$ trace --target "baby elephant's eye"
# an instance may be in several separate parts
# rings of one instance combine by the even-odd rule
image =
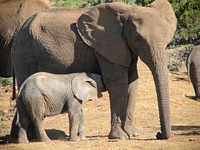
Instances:
[[[88,83],[92,86],[96,88],[96,84],[95,83],[90,81],[85,81]]]

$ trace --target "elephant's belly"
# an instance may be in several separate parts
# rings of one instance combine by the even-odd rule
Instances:
[[[59,56],[56,56],[54,53],[51,57],[49,54],[42,55],[44,56],[39,59],[41,60],[40,63],[42,63],[38,65],[38,70],[52,73],[69,73],[84,72],[88,72],[100,74],[100,68],[96,59],[95,52],[94,50],[90,48],[85,45],[81,45],[74,50],[69,51],[61,51],[59,52]]]
[[[95,53],[94,50],[88,49],[77,49],[79,50],[75,50],[74,58],[70,65],[66,65],[66,72],[74,73],[75,72],[90,72],[100,74],[100,68],[96,59]]]

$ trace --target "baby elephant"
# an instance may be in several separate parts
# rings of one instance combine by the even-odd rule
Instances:
[[[190,54],[189,55],[187,61],[188,76],[193,85],[194,91],[195,91],[195,95],[197,100],[200,100],[200,45],[195,47],[194,47]]]
[[[29,123],[33,123],[35,127],[37,137],[39,141],[48,141],[50,140],[46,134],[42,124],[43,119],[48,116],[51,116],[65,112],[68,112],[70,125],[69,133],[70,135],[70,140],[76,140],[83,138],[83,115],[81,105],[82,101],[87,100],[95,99],[101,97],[101,92],[105,91],[101,76],[95,74],[77,73],[65,75],[59,75],[42,72],[35,74],[31,76],[26,80],[24,82],[19,90],[19,91],[16,103],[17,103],[17,110],[19,118],[19,133],[18,142],[23,143],[28,142],[26,131]]]

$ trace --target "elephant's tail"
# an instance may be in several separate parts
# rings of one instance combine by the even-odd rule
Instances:
[[[14,70],[13,68],[13,72],[12,83],[12,100],[15,100],[16,98],[16,88],[15,75]]]

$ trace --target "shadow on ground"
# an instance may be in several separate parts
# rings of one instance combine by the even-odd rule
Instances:
[[[196,96],[190,96],[186,95],[184,96],[190,100],[193,100],[199,102],[200,102],[200,99],[197,99]]]
[[[193,135],[200,135],[200,126],[172,126],[172,131],[183,131],[182,133],[178,133],[175,135],[184,135],[188,136]]]
[[[65,134],[65,132],[59,130],[51,129],[47,129],[49,130],[45,130],[48,136],[51,140],[68,140],[69,136]],[[7,135],[5,136],[0,137],[0,145],[4,144],[17,143],[17,139],[13,138],[12,139],[10,135]],[[32,139],[34,140],[30,140],[30,142],[36,142],[36,139]]]

